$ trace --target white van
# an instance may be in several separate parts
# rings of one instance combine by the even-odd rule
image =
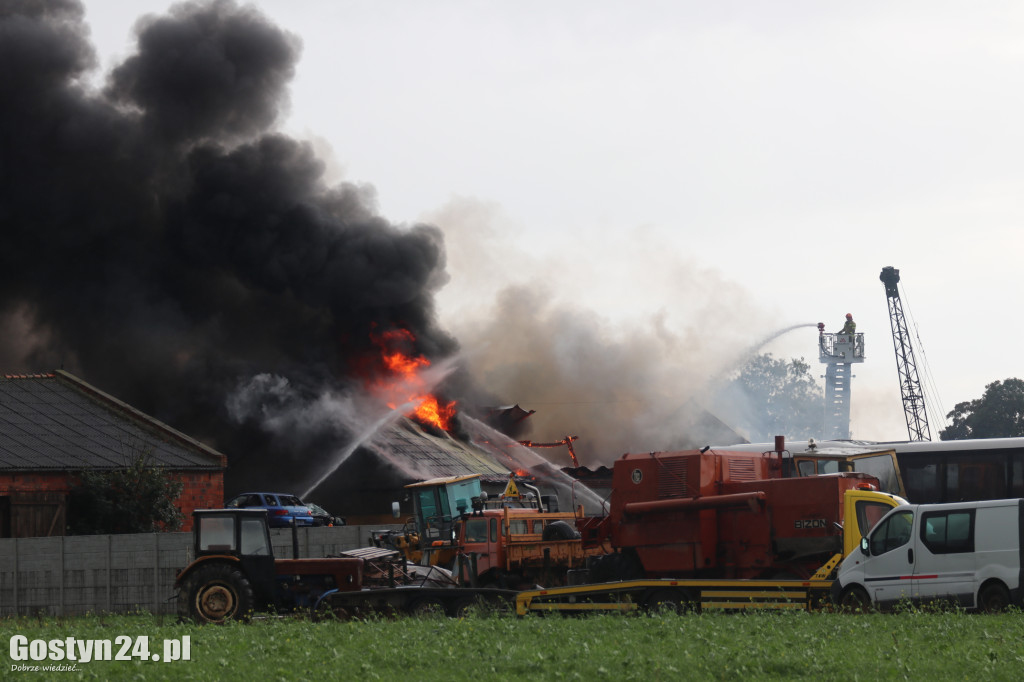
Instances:
[[[884,609],[902,601],[925,603],[938,600],[951,602],[966,608],[993,611],[1001,610],[1012,604],[1022,605],[1022,533],[1024,529],[1024,498],[942,504],[897,506],[885,515],[861,541],[860,549],[849,554],[841,564],[832,587],[833,602],[851,608],[865,608],[870,605]]]

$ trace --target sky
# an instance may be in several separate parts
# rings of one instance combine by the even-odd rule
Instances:
[[[818,377],[817,331],[808,325],[758,346],[778,329],[821,322],[836,332],[849,311],[866,337],[867,360],[853,372],[852,437],[879,440],[907,438],[885,294],[878,275],[884,266],[897,267],[923,379],[930,391],[933,433],[956,403],[980,397],[988,383],[1020,375],[1015,340],[1024,337],[1024,318],[1019,313],[1024,137],[1024,7],[1012,2],[630,2],[576,1],[495,3],[450,1],[262,0],[253,6],[302,42],[282,131],[314,143],[331,179],[373,187],[378,212],[392,222],[436,224],[445,234],[449,280],[437,297],[439,320],[460,341],[466,361],[483,381],[500,383],[509,399],[547,416],[535,440],[560,438],[565,405],[624,401],[610,376],[648,377],[660,400],[680,403],[753,347],[781,358],[804,357]],[[172,2],[86,0],[86,18],[99,58],[96,82],[133,51],[133,26],[140,15],[165,12]],[[553,357],[578,365],[571,381],[556,373],[518,383],[499,371],[495,358],[516,353],[510,346],[548,343]],[[638,352],[655,365],[638,369],[628,358]],[[612,366],[606,381],[587,378]]]

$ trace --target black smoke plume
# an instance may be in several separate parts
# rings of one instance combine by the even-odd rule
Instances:
[[[73,0],[8,0],[0,5],[0,223],[4,236],[0,260],[0,371],[46,370],[58,366],[228,454],[228,489],[269,484],[284,488],[301,485],[310,444],[340,437],[331,428],[304,441],[271,437],[258,425],[266,407],[285,393],[270,390],[238,399],[240,387],[287,385],[287,400],[311,403],[326,392],[343,392],[374,350],[369,336],[373,328],[405,328],[415,334],[417,352],[434,359],[454,354],[457,344],[435,322],[433,296],[446,279],[443,235],[432,225],[395,226],[376,214],[372,189],[345,184],[328,187],[310,145],[276,132],[300,48],[299,41],[255,11],[228,0],[178,5],[165,16],[144,18],[137,26],[137,52],[109,73],[102,88],[89,85],[97,60],[88,39],[82,6]]]

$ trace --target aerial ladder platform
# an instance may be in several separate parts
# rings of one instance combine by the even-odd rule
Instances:
[[[826,371],[824,429],[825,437],[831,440],[847,440],[851,439],[850,428],[850,410],[852,390],[852,364],[865,362],[864,333],[826,333],[824,323],[819,323],[819,362],[826,364]]]

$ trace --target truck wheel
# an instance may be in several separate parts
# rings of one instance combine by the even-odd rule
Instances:
[[[580,539],[580,533],[571,525],[564,521],[555,521],[544,527],[542,535],[542,540],[546,541],[567,540]]]
[[[660,613],[686,613],[694,610],[694,603],[689,593],[684,590],[674,589],[659,589],[650,594],[644,602],[644,606],[648,612],[655,614]]]
[[[995,613],[1003,611],[1010,605],[1010,594],[1006,587],[1000,583],[996,582],[991,582],[984,585],[979,592],[978,597],[978,609],[987,613]]]
[[[445,609],[442,600],[436,597],[423,597],[412,602],[408,608],[409,614],[415,616],[422,616],[445,615]]]
[[[462,597],[450,603],[447,611],[447,615],[454,618],[464,618],[474,613],[481,614],[493,609],[487,605],[484,599],[478,596],[472,597]]]
[[[311,618],[314,622],[335,621],[347,621],[352,618],[352,614],[350,610],[343,606],[334,606],[329,599],[323,599],[311,608]]]
[[[856,612],[867,612],[871,607],[871,602],[870,597],[864,588],[854,585],[847,588],[842,594],[840,598],[840,607],[846,610]]]
[[[226,564],[216,564],[201,567],[186,581],[179,594],[179,613],[184,612],[191,619],[200,624],[209,623],[221,624],[231,619],[245,618],[252,612],[254,600],[253,591],[250,583],[243,573],[233,566]]]

